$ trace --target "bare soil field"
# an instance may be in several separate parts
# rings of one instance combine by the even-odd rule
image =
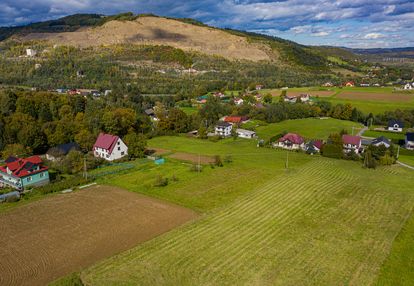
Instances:
[[[52,196],[48,198],[28,204],[0,215],[0,285],[44,285],[64,275],[78,271],[102,259],[131,248],[144,241],[148,240],[190,220],[196,218],[197,214],[190,210],[154,199],[114,187],[102,186],[96,186],[91,188],[69,194]]]
[[[202,156],[196,155],[198,154],[184,153],[179,152],[171,155],[169,157],[180,160],[187,161],[194,163],[198,163],[200,161],[201,164],[207,164],[214,163],[215,159],[213,157],[209,156],[205,156],[201,155]]]
[[[152,150],[156,152],[153,154],[158,155],[162,155],[170,153],[172,151],[160,148],[149,148]]]
[[[384,101],[389,102],[409,102],[413,100],[414,99],[413,95],[406,94],[390,93],[380,93],[358,92],[353,92],[345,91],[337,95],[337,98],[343,99],[360,100]]]
[[[266,60],[270,60],[269,53],[274,58],[279,56],[267,46],[262,44],[249,43],[245,37],[237,36],[214,28],[196,26],[179,21],[157,17],[140,17],[134,21],[111,21],[99,27],[91,28],[83,28],[74,32],[54,33],[32,33],[21,38],[26,41],[35,40],[46,40],[54,44],[60,44],[67,45],[69,42],[75,46],[84,47],[119,44],[160,45],[167,45],[189,51],[196,51],[212,55],[219,55],[231,59],[243,59],[255,61]]]

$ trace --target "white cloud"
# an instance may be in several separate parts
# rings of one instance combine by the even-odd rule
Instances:
[[[330,33],[323,31],[319,32],[310,34],[315,37],[324,37],[329,35]]]
[[[367,39],[378,39],[386,37],[383,34],[379,33],[369,33],[367,34],[362,38]]]

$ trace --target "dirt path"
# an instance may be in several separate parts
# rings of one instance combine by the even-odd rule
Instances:
[[[193,154],[189,153],[178,152],[169,156],[169,157],[180,160],[196,163],[200,162],[200,164],[207,164],[214,163],[215,161],[214,157],[210,156]]]
[[[193,211],[154,199],[113,187],[103,186],[97,186],[70,194],[52,196],[48,198],[28,204],[0,215],[0,285],[44,285],[62,276],[82,269],[102,259],[131,248],[140,243],[150,239],[192,219],[197,216]]]

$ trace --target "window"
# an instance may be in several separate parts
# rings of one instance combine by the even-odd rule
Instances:
[[[44,173],[40,173],[39,177],[40,175],[40,178],[42,178],[44,177]]]
[[[122,150],[120,149],[122,148],[118,147],[118,151]]]
[[[120,141],[119,142],[118,140],[117,145],[120,145]]]
[[[122,157],[125,153],[123,150],[121,153]]]
[[[106,158],[109,158],[109,154],[108,155],[107,153]]]
[[[28,182],[32,181],[32,177],[27,177],[27,182]]]

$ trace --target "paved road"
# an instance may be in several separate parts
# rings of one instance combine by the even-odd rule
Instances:
[[[404,167],[414,170],[414,167],[406,164],[399,161],[396,161],[396,163]]]
[[[362,134],[369,129],[367,128],[369,127],[364,126],[364,128],[359,131],[356,135],[357,136],[361,136],[362,138]]]

